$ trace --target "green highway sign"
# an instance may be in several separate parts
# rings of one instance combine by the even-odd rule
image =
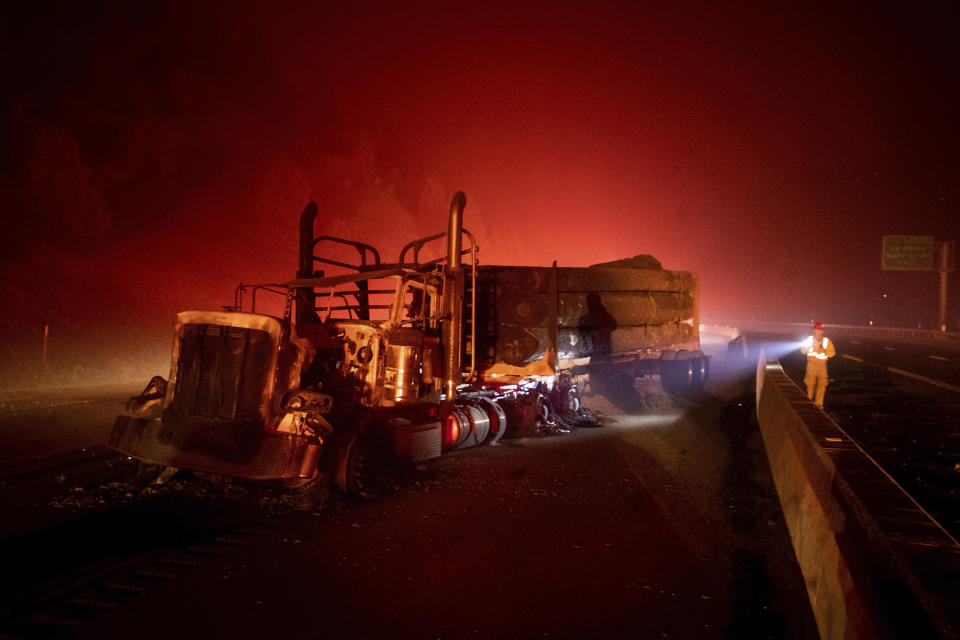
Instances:
[[[934,270],[935,241],[933,236],[919,236],[885,235],[882,241],[882,270],[891,270],[929,271]]]

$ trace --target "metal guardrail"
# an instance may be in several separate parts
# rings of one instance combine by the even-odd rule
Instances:
[[[855,325],[832,324],[824,324],[825,332],[833,331],[847,335],[857,335],[865,337],[912,339],[960,346],[960,333],[954,332],[940,332],[935,330]],[[812,323],[792,323],[755,321],[745,324],[740,328],[765,331],[772,331],[795,330],[799,332],[807,332],[811,330]]]

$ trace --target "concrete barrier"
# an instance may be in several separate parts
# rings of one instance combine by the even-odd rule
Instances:
[[[960,546],[924,511],[840,428],[812,403],[775,361],[760,355],[757,374],[757,415],[768,459],[798,562],[803,575],[821,638],[957,638],[960,579]]]

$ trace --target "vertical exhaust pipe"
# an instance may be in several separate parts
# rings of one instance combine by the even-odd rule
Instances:
[[[299,226],[299,263],[297,273],[297,279],[313,277],[314,222],[318,212],[318,208],[315,202],[310,202],[301,214]],[[298,288],[296,298],[296,324],[308,324],[313,322],[315,318],[315,294],[313,288]]]
[[[444,347],[444,370],[443,375],[445,395],[447,403],[455,401],[457,387],[461,381],[461,345],[463,326],[464,273],[461,259],[462,245],[462,217],[466,202],[465,194],[458,191],[451,202],[447,236],[447,260],[444,272],[445,277],[444,288],[444,314],[446,319],[442,331],[442,340]]]

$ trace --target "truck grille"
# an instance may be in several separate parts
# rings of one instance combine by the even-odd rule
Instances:
[[[174,416],[243,421],[260,419],[260,406],[265,386],[271,379],[273,345],[269,332],[261,330],[208,324],[185,324],[181,330],[174,397],[167,411]]]

